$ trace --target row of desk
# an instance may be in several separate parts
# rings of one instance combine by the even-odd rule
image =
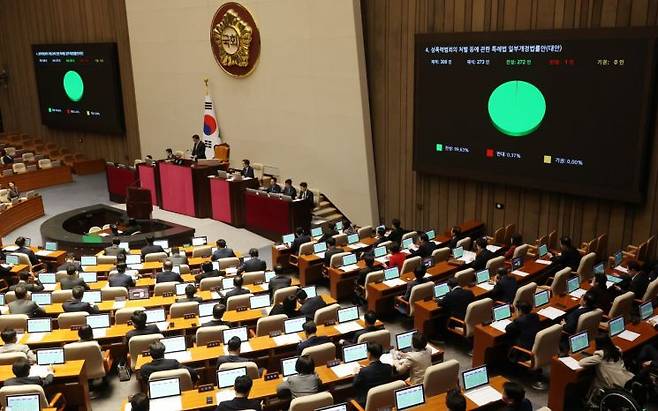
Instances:
[[[24,173],[8,175],[9,176],[0,176],[0,186],[5,187],[11,181],[15,182],[17,186],[22,192],[56,185],[68,183],[73,181],[70,167],[63,165],[61,166],[35,170]]]
[[[43,201],[41,196],[35,196],[12,206],[0,212],[0,237],[3,237],[14,230],[44,215],[44,208]]]

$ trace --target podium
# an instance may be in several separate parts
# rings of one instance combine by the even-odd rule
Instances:
[[[183,165],[178,165],[165,161],[157,161],[157,172],[159,176],[161,199],[161,209],[199,218],[206,218],[211,216],[211,204],[210,185],[208,176],[216,174],[217,170],[227,167],[217,162],[196,163],[190,160],[185,160]]]
[[[128,187],[132,185],[137,179],[137,174],[134,168],[122,165],[116,165],[112,163],[106,163],[106,176],[109,195],[110,200],[114,202],[123,203],[126,201],[127,191]]]
[[[140,187],[149,190],[150,192],[151,201],[152,205],[157,206],[160,204],[160,193],[158,170],[155,164],[139,163],[136,168],[139,179]]]
[[[232,225],[235,227],[243,227],[245,223],[244,191],[248,188],[258,188],[259,184],[258,179],[254,178],[245,179],[237,181],[231,179],[227,179],[211,177],[209,179],[212,201],[212,218]]]
[[[309,202],[301,200],[293,201],[290,197],[280,194],[275,194],[257,190],[247,189],[244,194],[245,198],[245,227],[249,230],[257,233],[273,241],[280,241],[282,235],[295,232],[296,227],[301,227],[308,231],[310,230],[312,206]]]
[[[126,206],[127,214],[129,218],[140,219],[150,219],[153,208],[151,198],[151,191],[147,189],[139,187],[129,187],[127,191]]]

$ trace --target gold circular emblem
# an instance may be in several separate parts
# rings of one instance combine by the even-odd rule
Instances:
[[[233,2],[222,4],[215,14],[212,20],[210,38],[212,51],[216,61],[221,68],[231,76],[242,77],[249,75],[254,69],[260,55],[260,36],[259,31],[251,14],[240,4]]]

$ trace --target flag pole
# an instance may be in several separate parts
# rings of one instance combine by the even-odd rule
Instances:
[[[208,95],[208,83],[209,79],[208,78],[204,78],[205,90],[205,94]]]

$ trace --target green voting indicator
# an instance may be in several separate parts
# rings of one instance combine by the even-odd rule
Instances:
[[[527,135],[533,132],[540,126],[546,111],[546,102],[543,95],[539,89],[529,82],[518,80],[513,80],[501,84],[493,90],[489,98],[488,105],[488,110],[491,120],[496,128],[501,132],[509,136],[519,137]]]
[[[67,96],[71,101],[78,102],[82,98],[84,91],[84,83],[82,77],[75,71],[71,70],[66,72],[63,79],[63,86]]]

